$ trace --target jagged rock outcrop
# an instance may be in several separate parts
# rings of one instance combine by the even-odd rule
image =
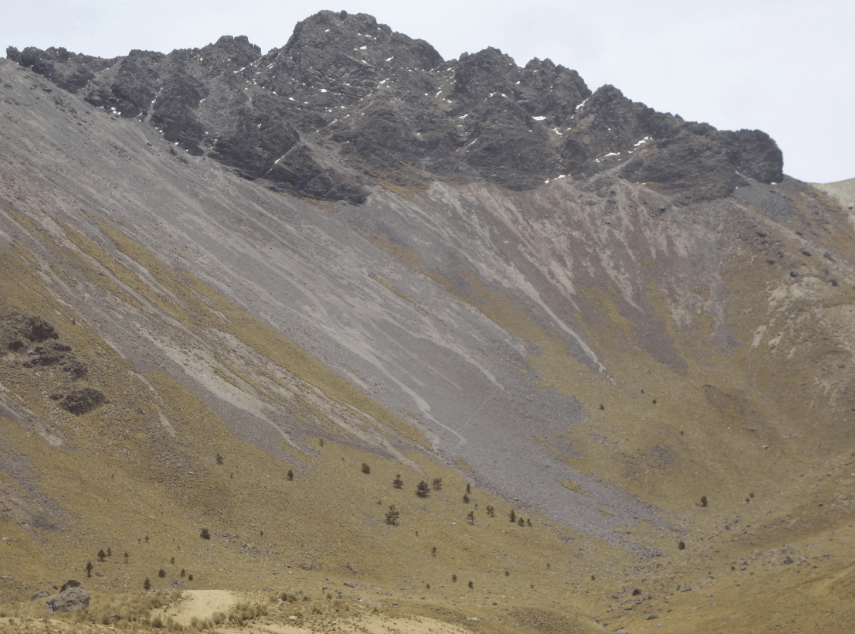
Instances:
[[[261,179],[274,189],[307,198],[363,203],[368,195],[358,173],[380,184],[419,189],[434,179],[468,180],[479,177],[515,190],[530,189],[562,174],[585,177],[616,168],[624,179],[650,183],[684,203],[726,196],[747,177],[766,183],[782,180],[782,154],[770,137],[759,131],[721,132],[633,102],[611,85],[592,92],[576,72],[547,60],[532,59],[522,68],[495,47],[446,62],[430,44],[395,32],[368,15],[323,11],[299,23],[285,46],[264,54],[244,36],[225,36],[201,49],[176,50],[168,54],[139,51],[111,60],[73,54],[63,49],[7,49],[8,57],[38,72],[66,90],[82,93],[90,103],[124,118],[141,118],[161,131],[165,140],[196,156],[207,155],[252,180]],[[333,152],[323,162],[305,143],[321,143]]]

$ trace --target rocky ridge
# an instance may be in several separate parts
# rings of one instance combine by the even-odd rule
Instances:
[[[522,68],[494,47],[446,62],[429,43],[394,32],[368,15],[323,11],[299,23],[285,46],[264,54],[244,36],[225,36],[202,49],[182,49],[166,54],[134,50],[124,57],[107,60],[57,49],[7,49],[7,56],[107,112],[156,127],[175,147],[195,156],[206,155],[271,188],[313,199],[364,203],[369,182],[418,189],[437,179],[467,182],[480,177],[514,190],[527,190],[561,176],[588,177],[615,169],[622,178],[655,186],[685,202],[708,200],[728,195],[748,178],[765,183],[782,181],[782,154],[772,139],[760,131],[721,132],[708,125],[687,122],[677,116],[657,112],[624,96],[617,88],[606,85],[592,93],[578,73],[547,60],[532,59]]]

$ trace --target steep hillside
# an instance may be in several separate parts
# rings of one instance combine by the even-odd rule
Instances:
[[[783,175],[783,157],[772,139],[760,131],[726,132],[651,110],[607,85],[592,92],[574,71],[537,59],[520,68],[495,48],[445,62],[430,45],[393,32],[369,16],[324,12],[299,24],[287,44],[264,55],[244,37],[224,37],[206,48],[102,60],[57,49],[10,51],[0,65],[0,559],[0,625],[14,631],[41,606],[20,607],[32,594],[77,577],[94,593],[90,615],[102,625],[128,625],[112,602],[141,593],[147,578],[162,607],[128,598],[140,615],[186,625],[263,606],[251,627],[313,631],[333,627],[449,631],[634,631],[653,624],[660,631],[819,631],[851,624],[855,398],[855,222],[844,200]]]

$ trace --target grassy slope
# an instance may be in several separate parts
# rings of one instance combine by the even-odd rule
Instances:
[[[476,489],[464,505],[465,479],[421,451],[423,441],[377,404],[342,383],[305,352],[197,281],[170,271],[117,228],[104,225],[101,246],[66,228],[63,238],[50,237],[19,214],[17,220],[44,249],[37,251],[17,243],[2,252],[1,314],[13,309],[46,317],[89,369],[88,383],[107,393],[110,403],[80,418],[61,412],[48,397],[67,380],[51,370],[28,371],[4,362],[0,384],[62,438],[66,448],[58,450],[24,424],[3,418],[0,429],[3,454],[24,468],[0,479],[3,569],[15,571],[0,586],[5,601],[22,600],[35,591],[84,574],[83,565],[92,560],[95,576],[86,585],[109,596],[140,589],[146,576],[159,588],[225,588],[248,591],[270,588],[306,593],[335,619],[334,599],[358,604],[359,597],[390,613],[421,614],[488,631],[559,630],[570,616],[581,630],[643,627],[652,614],[661,631],[766,631],[780,625],[796,631],[840,628],[849,621],[854,576],[845,554],[851,541],[852,436],[845,411],[851,351],[851,286],[821,283],[823,264],[808,264],[798,279],[771,273],[746,280],[739,274],[757,258],[748,248],[728,253],[722,269],[732,305],[756,307],[731,324],[740,346],[725,352],[708,345],[702,319],[693,330],[668,329],[688,368],[671,371],[630,347],[588,331],[599,352],[619,358],[612,385],[572,359],[519,308],[470,279],[480,295],[471,301],[503,327],[538,346],[542,352],[529,361],[549,387],[568,389],[587,406],[591,421],[573,433],[582,457],[567,457],[575,466],[621,486],[680,518],[670,533],[637,527],[634,539],[662,553],[648,562],[532,516],[532,529],[509,524],[508,504]],[[87,292],[111,302],[113,311],[159,311],[192,331],[214,351],[225,333],[281,369],[279,375],[256,367],[240,355],[220,364],[218,376],[240,390],[261,393],[323,432],[298,450],[284,445],[291,462],[243,440],[174,376],[132,367],[66,302],[69,292]],[[409,467],[384,452],[360,450],[339,423],[336,402],[367,428],[381,431],[409,453]],[[612,304],[607,291],[588,291],[616,330],[632,341],[633,328]],[[667,290],[650,285],[649,301],[667,324],[671,319]],[[852,261],[851,236],[841,230],[826,238],[829,248]],[[413,495],[414,484],[441,476],[445,486],[425,501]],[[287,401],[272,391],[277,382],[293,395],[313,387],[312,395]],[[399,527],[383,522],[390,503],[402,513]],[[783,226],[779,229],[793,259],[800,245]],[[113,556],[99,563],[95,553],[109,546]],[[390,485],[398,473],[406,484],[398,491]],[[210,528],[213,540],[199,539],[200,528]],[[119,263],[119,251],[141,268]],[[655,416],[656,425],[638,423]]]

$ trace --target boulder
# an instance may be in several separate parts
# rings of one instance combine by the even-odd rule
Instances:
[[[90,600],[90,596],[87,590],[81,586],[69,587],[65,590],[47,600],[45,604],[48,613],[61,612],[69,612],[87,608]]]

